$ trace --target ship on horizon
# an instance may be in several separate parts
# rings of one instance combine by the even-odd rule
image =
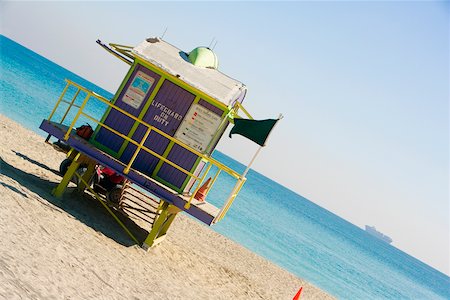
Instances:
[[[367,232],[373,236],[389,244],[391,244],[393,241],[390,237],[376,230],[375,226],[373,226],[365,225],[365,228],[366,232]]]

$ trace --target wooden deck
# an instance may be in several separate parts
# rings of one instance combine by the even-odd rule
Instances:
[[[97,148],[76,134],[74,129],[66,143],[71,147],[96,161],[102,165],[112,169],[134,183],[158,198],[162,199],[184,211],[206,224],[211,225],[213,220],[218,214],[220,209],[207,202],[201,202],[193,199],[189,209],[185,209],[184,205],[188,202],[189,197],[178,194],[177,192],[160,183],[146,175],[131,168],[128,174],[123,173],[125,165],[115,158]],[[62,141],[69,127],[67,126],[46,120],[43,120],[39,128]]]

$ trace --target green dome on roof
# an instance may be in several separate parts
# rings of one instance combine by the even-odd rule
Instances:
[[[206,47],[198,47],[194,49],[188,54],[188,58],[191,63],[196,66],[215,69],[218,69],[218,59],[215,53],[210,49]]]

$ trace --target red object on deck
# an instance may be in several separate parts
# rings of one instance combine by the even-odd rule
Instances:
[[[300,297],[303,287],[300,287],[300,288],[296,295],[294,296],[293,300],[298,300]]]
[[[194,198],[202,202],[205,201],[207,191],[209,187],[210,181],[211,183],[211,178],[208,178],[208,179],[200,188],[195,195]]]
[[[89,139],[92,135],[94,131],[93,131],[92,127],[88,124],[84,125],[83,125],[77,128],[76,129],[76,134],[81,137],[85,139]]]
[[[104,168],[99,169],[101,174],[102,173],[105,174],[111,182],[116,183],[114,184],[119,184],[123,182],[125,178],[119,174],[118,174],[113,170],[107,167],[102,167]]]

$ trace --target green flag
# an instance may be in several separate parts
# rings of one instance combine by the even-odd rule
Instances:
[[[243,136],[253,141],[261,146],[264,146],[267,138],[272,129],[278,120],[279,119],[255,120],[244,119],[238,118],[234,118],[234,126],[231,130],[229,136],[231,138],[233,134],[238,134]]]

